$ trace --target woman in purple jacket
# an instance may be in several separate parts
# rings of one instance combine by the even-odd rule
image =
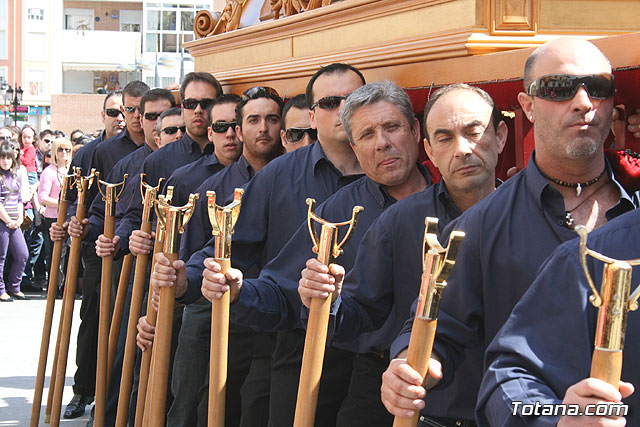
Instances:
[[[3,142],[0,146],[0,301],[7,302],[17,299],[27,299],[20,289],[21,278],[25,267],[28,256],[28,250],[20,226],[23,221],[23,203],[21,195],[21,183],[17,176],[18,160],[16,152],[10,142]],[[6,257],[8,250],[12,253],[13,260],[9,268],[8,283],[4,284],[3,275]]]

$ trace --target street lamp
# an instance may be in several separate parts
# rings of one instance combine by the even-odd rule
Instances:
[[[0,85],[0,93],[3,96],[5,105],[12,105],[14,112],[14,123],[17,127],[17,108],[20,104],[22,100],[23,90],[18,86],[16,90],[15,90],[2,79],[2,83]],[[5,123],[6,121],[6,109],[5,111]]]

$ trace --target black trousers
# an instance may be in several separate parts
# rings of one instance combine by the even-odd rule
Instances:
[[[356,355],[353,362],[353,370],[347,395],[338,414],[336,427],[390,427],[393,423],[393,417],[386,409],[381,400],[380,390],[382,382],[382,375],[389,365],[389,358],[388,354],[365,353]]]
[[[269,427],[281,427],[293,425],[305,336],[305,330],[278,332],[275,351],[273,355],[269,420]],[[335,427],[338,412],[347,393],[351,376],[354,353],[334,348],[328,347],[325,353],[316,413],[315,427]]]
[[[225,403],[225,427],[239,427],[241,422],[242,410],[241,389],[249,372],[251,366],[253,350],[256,338],[256,332],[230,322],[229,333],[229,343],[228,362],[227,381]],[[207,427],[208,402],[209,394],[209,369],[207,369],[203,384],[198,393],[198,427]]]
[[[101,275],[101,258],[96,255],[94,245],[86,242],[83,246],[83,258],[85,266],[82,287],[82,300],[80,310],[81,322],[78,331],[76,361],[77,368],[74,378],[74,384],[73,388],[74,394],[79,394],[87,396],[93,396],[95,392],[96,379],[97,345],[99,302]]]

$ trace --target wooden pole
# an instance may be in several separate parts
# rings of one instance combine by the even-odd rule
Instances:
[[[69,255],[69,261],[65,284],[63,308],[64,308],[60,346],[58,357],[58,363],[56,367],[56,379],[52,404],[51,417],[51,427],[58,427],[60,420],[60,414],[68,354],[76,288],[80,258],[82,239],[72,237]],[[76,217],[81,223],[84,220],[86,213],[85,197],[87,188],[90,186],[93,180],[94,171],[87,177],[80,176],[81,172],[79,168],[76,171],[76,182],[78,198]]]
[[[94,426],[99,427],[104,427],[104,422],[106,406],[106,398],[108,385],[108,356],[109,332],[111,316],[111,290],[113,266],[113,253],[102,258],[102,269],[99,316],[97,356],[96,382],[94,416]],[[115,234],[115,204],[117,200],[117,186],[124,186],[127,177],[126,173],[123,182],[116,184],[99,181],[98,186],[105,202],[104,236],[109,239],[113,239]],[[106,185],[104,194],[100,184]]]
[[[124,256],[122,264],[114,307],[109,334],[108,352],[107,375],[107,390],[108,390],[117,347],[117,343],[125,305],[129,281],[133,265],[134,256],[130,253]]]
[[[331,303],[331,297],[326,298],[313,298],[311,302],[300,377],[297,398],[294,420],[294,427],[313,427],[314,423],[327,336]],[[314,244],[314,250],[318,255],[318,261],[329,266],[333,259],[341,253],[341,248],[351,236],[357,222],[357,215],[363,208],[359,206],[354,207],[351,221],[340,223],[330,223],[314,215],[315,199],[306,199],[309,206],[308,221],[309,230]],[[349,229],[341,242],[337,244],[337,235],[338,227],[349,224]],[[313,219],[323,225],[322,226],[319,240],[314,230]]]
[[[142,306],[149,255],[141,254],[137,256],[133,285],[126,339],[116,418],[116,427],[126,427],[128,415],[136,351],[136,345],[137,323],[140,316]],[[144,174],[141,177],[141,191],[143,191],[143,210],[141,226],[141,231],[151,234],[152,229],[152,224],[151,219],[154,205],[159,187],[153,187],[147,186],[144,182]],[[158,246],[158,238],[154,250],[154,255]],[[146,381],[145,383],[145,394],[146,392]],[[148,308],[147,313],[151,313]]]
[[[168,381],[175,300],[175,286],[163,287],[160,291],[160,298],[157,317],[157,325],[154,339],[153,360],[151,376],[153,380],[149,389],[150,394],[149,427],[163,427],[165,422],[166,393]],[[173,207],[169,205],[161,198],[156,205],[157,216],[165,223],[164,253],[171,264],[178,259],[180,236],[193,211],[196,195],[190,195],[188,204],[182,207]]]
[[[210,357],[209,372],[208,427],[225,427],[225,407],[228,364],[229,319],[230,301],[229,292],[225,292],[221,299],[217,299],[212,302]],[[214,247],[214,257],[221,267],[221,273],[225,274],[231,267],[231,246],[233,230],[239,216],[243,191],[240,187],[234,191],[234,201],[224,207],[217,206],[215,192],[207,191],[209,216],[212,227],[212,234],[216,237]]]
[[[59,319],[58,326],[58,330],[51,374],[47,398],[47,404],[45,408],[45,423],[50,423],[50,417],[54,391],[55,387],[56,378],[56,374],[58,362],[62,333],[62,327],[65,309],[65,300],[63,294],[63,299]]]
[[[59,240],[54,243],[51,259],[51,267],[49,273],[49,279],[42,337],[34,395],[30,423],[30,427],[37,427],[39,423],[46,367],[54,310],[62,249],[63,240]],[[65,176],[62,181],[58,207],[57,225],[61,228],[66,220],[68,205],[66,198],[69,177]]]
[[[407,363],[417,371],[422,377],[426,379],[428,371],[429,361],[431,357],[433,344],[437,325],[437,319],[433,320],[417,317],[414,318],[407,358]],[[395,417],[393,427],[416,427],[418,423],[418,419],[420,415],[420,411],[415,411],[414,416],[410,418],[406,417]]]
[[[425,221],[425,231],[423,243],[423,271],[416,310],[412,328],[406,362],[423,377],[423,381],[426,381],[437,325],[440,304],[448,276],[455,263],[455,259],[461,242],[464,237],[464,233],[457,231],[453,231],[450,236],[449,244],[445,250],[438,241],[437,230],[438,219],[427,217]],[[395,417],[393,427],[417,427],[420,412],[416,410],[413,417]]]
[[[141,427],[148,424],[149,411],[147,405],[150,405],[150,391],[151,387],[149,387],[151,381],[150,374],[152,370],[152,362],[154,345],[152,341],[151,345],[142,355],[136,408],[135,427]],[[157,216],[156,237],[152,262],[152,272],[156,261],[155,255],[162,252],[164,247],[165,233],[165,225],[161,217]],[[149,289],[146,315],[148,324],[155,327],[157,322],[157,313],[152,304],[152,289]],[[169,186],[167,189],[167,194],[164,198],[165,202],[170,202],[173,192],[173,187]],[[155,206],[157,212],[159,207]]]

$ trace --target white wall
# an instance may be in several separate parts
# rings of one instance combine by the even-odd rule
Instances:
[[[93,93],[93,72],[89,71],[76,71],[68,70],[63,72],[63,93]]]

